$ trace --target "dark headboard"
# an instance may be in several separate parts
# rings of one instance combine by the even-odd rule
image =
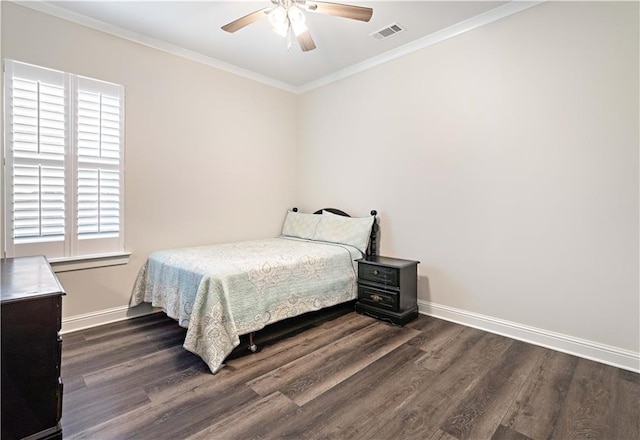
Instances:
[[[378,254],[378,248],[377,239],[379,227],[378,224],[377,211],[372,209],[370,213],[374,218],[374,219],[370,235],[369,243],[366,254],[366,259],[371,259],[375,258]],[[334,214],[348,217],[352,217],[349,214],[341,210],[334,208],[324,208],[314,212],[314,214],[322,214],[322,211],[325,210]],[[292,210],[295,212],[298,212],[298,208],[294,207]]]

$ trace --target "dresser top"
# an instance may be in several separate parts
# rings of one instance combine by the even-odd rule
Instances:
[[[56,295],[65,294],[63,289],[45,257],[43,256],[28,257],[8,258],[0,260],[1,270],[0,278],[1,282],[1,288],[0,293],[2,303],[50,295]]]

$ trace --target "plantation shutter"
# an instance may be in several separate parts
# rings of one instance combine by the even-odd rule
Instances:
[[[76,131],[77,173],[76,200],[77,245],[79,253],[116,252],[122,250],[122,199],[123,177],[122,145],[123,105],[124,91],[123,87],[86,78],[78,77],[77,82],[76,113],[77,117]]]
[[[10,215],[7,224],[6,244],[12,255],[17,256],[38,253],[60,258],[66,254],[65,240],[67,228],[65,180],[67,133],[67,100],[64,73],[23,64],[10,62],[5,65],[7,127],[6,125],[7,162],[11,165],[5,169],[7,208]]]
[[[5,210],[4,228],[5,256],[14,257],[33,255],[44,255],[51,260],[79,257],[100,257],[124,252],[123,215],[124,163],[123,159],[124,93],[123,86],[21,63],[5,59],[5,113],[6,117],[4,174]]]

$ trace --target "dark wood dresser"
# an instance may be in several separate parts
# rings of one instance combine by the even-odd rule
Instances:
[[[1,335],[1,436],[3,440],[24,439],[62,439],[61,423],[63,387],[60,376],[62,342],[59,333],[61,326],[61,304],[64,291],[44,256],[1,259],[1,294],[0,313]]]
[[[402,326],[418,316],[417,299],[417,269],[418,261],[378,256],[372,259],[364,259],[358,260],[358,300],[355,307],[356,312],[364,314]]]

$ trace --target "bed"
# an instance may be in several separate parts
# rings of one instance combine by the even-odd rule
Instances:
[[[239,345],[241,335],[249,335],[253,350],[253,333],[270,324],[353,300],[357,297],[357,259],[377,255],[377,218],[374,210],[369,217],[354,218],[340,210],[332,208],[323,209],[311,214],[300,213],[295,208],[287,212],[281,236],[268,239],[158,251],[150,255],[138,274],[132,293],[131,307],[146,301],[161,309],[187,331],[183,346],[203,359],[213,374],[223,367],[225,358]]]

